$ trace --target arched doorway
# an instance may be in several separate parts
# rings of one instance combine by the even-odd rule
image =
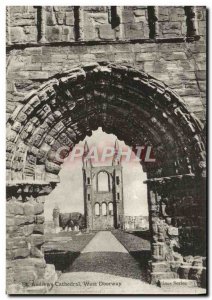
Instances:
[[[190,251],[192,255],[204,255],[205,208],[205,147],[201,124],[195,116],[189,112],[183,100],[164,84],[156,80],[145,73],[126,66],[122,66],[106,63],[85,65],[67,72],[57,75],[25,98],[22,105],[17,108],[8,121],[7,154],[7,203],[10,210],[13,205],[20,205],[24,211],[30,210],[30,216],[21,221],[15,216],[10,218],[8,230],[12,230],[12,235],[17,236],[15,229],[11,229],[11,224],[22,225],[36,224],[36,231],[32,228],[25,239],[29,246],[25,257],[31,256],[42,257],[40,247],[44,241],[42,229],[43,196],[49,194],[59,181],[59,175],[61,160],[56,151],[64,145],[67,150],[62,152],[64,157],[71,151],[75,144],[100,126],[108,133],[113,133],[136,151],[137,145],[153,146],[156,162],[148,163],[142,162],[143,169],[147,174],[147,183],[148,194],[152,252],[151,279],[153,283],[158,276],[157,263],[166,263],[167,278],[177,267],[177,263],[182,262],[185,251]],[[8,259],[14,259],[14,254],[8,253]],[[21,252],[15,257],[23,256]]]
[[[112,220],[121,218],[122,228],[128,229],[130,220],[131,227],[136,224],[137,229],[141,224],[139,218],[144,217],[148,219],[147,186],[143,183],[147,178],[141,167],[139,160],[127,145],[122,141],[118,141],[116,135],[104,133],[100,127],[97,131],[93,131],[90,137],[86,136],[84,140],[79,142],[72,150],[67,158],[65,158],[60,172],[60,182],[54,190],[49,195],[45,197],[45,204],[44,208],[45,224],[47,230],[53,227],[52,218],[52,212],[57,204],[61,213],[74,212],[78,212],[86,215],[88,206],[92,203],[100,202],[102,216],[106,216]],[[117,218],[113,212],[118,212],[115,208],[115,202],[123,199],[124,215],[119,212]],[[113,159],[115,151],[114,144],[119,148],[120,156],[120,166],[114,164]],[[92,223],[92,211],[95,211],[95,206],[88,209],[91,214],[86,225],[87,231]],[[88,162],[84,154],[86,144],[86,151],[91,158],[91,163]],[[104,220],[103,230],[112,228],[106,225]],[[109,222],[113,227],[115,222]],[[62,154],[64,149],[62,147],[60,153]],[[132,217],[134,220],[133,225],[131,221]],[[99,223],[101,218],[98,218]]]

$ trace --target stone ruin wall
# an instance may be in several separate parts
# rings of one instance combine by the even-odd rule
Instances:
[[[204,124],[206,116],[206,13],[205,7],[190,8],[178,7],[116,7],[116,9],[109,7],[44,7],[12,6],[7,8],[7,104],[6,113],[9,118],[18,106],[23,104],[24,99],[32,90],[36,90],[44,82],[59,72],[71,69],[76,65],[83,63],[98,62],[106,61],[129,65],[142,70],[169,86],[184,99],[190,111],[196,115]],[[56,276],[54,270],[46,266],[42,252],[44,220],[43,213],[43,196],[35,199],[31,196],[24,199],[20,198],[8,198],[7,205],[7,284],[17,284],[16,289],[20,288],[19,283],[30,280],[45,281],[53,282]]]

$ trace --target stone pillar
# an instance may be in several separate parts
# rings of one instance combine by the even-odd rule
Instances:
[[[198,31],[198,27],[196,15],[196,7],[194,6],[185,6],[186,21],[187,25],[187,38],[194,40],[198,38],[199,38]]]
[[[59,222],[59,218],[60,210],[58,206],[54,206],[56,207],[53,209],[53,219],[54,229],[55,233],[61,232],[60,231]]]
[[[44,235],[44,197],[37,197],[27,196],[22,193],[14,196],[8,196],[6,207],[7,217],[6,231],[7,239],[6,251],[7,265],[7,293],[11,294],[15,293],[19,294],[32,292],[39,293],[46,293],[48,288],[41,283],[53,282],[56,280],[57,276],[53,265],[47,265],[44,259],[44,255],[42,250],[42,246],[45,240]],[[23,188],[18,189],[23,191]]]
[[[149,214],[150,222],[150,229],[152,238],[151,243],[152,259],[149,263],[149,279],[151,283],[158,283],[158,280],[178,277],[184,279],[196,279],[198,285],[204,287],[205,280],[200,279],[202,275],[204,279],[205,270],[204,259],[204,252],[200,250],[206,246],[201,247],[201,244],[204,244],[204,238],[201,229],[199,216],[204,216],[202,209],[202,201],[205,197],[201,190],[203,185],[200,179],[189,173],[184,175],[150,179],[147,183],[148,191]],[[191,264],[189,260],[197,260],[201,262],[198,266]]]
[[[38,41],[41,43],[45,43],[47,42],[46,37],[46,7],[44,6],[38,6],[37,8],[38,28]]]
[[[163,204],[161,208],[161,197],[158,192],[158,186],[154,184],[148,184],[148,193],[149,215],[150,231],[152,236],[151,243],[152,259],[149,263],[149,281],[154,284],[157,284],[160,279],[174,278],[179,277],[177,273],[172,271],[170,267],[169,257],[172,253],[172,249],[170,245],[171,237],[167,235],[167,231],[169,227],[164,217],[165,208]]]

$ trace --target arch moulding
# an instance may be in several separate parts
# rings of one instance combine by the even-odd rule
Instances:
[[[76,144],[99,127],[108,133],[112,133],[122,140],[135,151],[137,146],[152,146],[156,160],[154,163],[141,162],[143,169],[147,174],[147,182],[151,239],[152,263],[150,269],[150,279],[153,283],[160,279],[158,273],[167,273],[163,277],[178,276],[180,266],[183,262],[183,257],[187,254],[204,256],[203,250],[204,239],[203,235],[205,220],[204,204],[205,200],[205,144],[202,124],[194,114],[190,113],[182,98],[162,82],[141,71],[128,66],[105,63],[86,64],[52,77],[37,90],[33,90],[15,110],[7,122],[7,199],[8,213],[11,220],[7,228],[9,240],[18,234],[11,225],[25,227],[29,232],[25,237],[26,243],[31,245],[24,258],[28,259],[33,257],[42,260],[45,265],[41,248],[44,241],[43,226],[43,196],[48,195],[59,181],[59,172],[63,161],[57,157],[65,158]],[[18,218],[13,212],[13,205],[19,206],[24,215],[30,207],[30,214],[18,224]],[[20,258],[20,254],[10,251],[8,257],[9,261]],[[163,271],[158,271],[158,262]],[[185,249],[189,249],[190,253],[185,253]],[[64,147],[69,150],[61,151]]]

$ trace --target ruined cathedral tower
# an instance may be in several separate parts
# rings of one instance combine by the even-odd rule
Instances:
[[[83,176],[84,198],[84,208],[86,220],[86,227],[91,230],[104,230],[117,228],[122,227],[122,216],[124,215],[123,192],[123,178],[122,173],[121,158],[119,154],[119,148],[118,141],[116,141],[115,144],[114,154],[111,166],[93,166],[91,159],[89,156],[89,148],[86,141],[84,147],[84,152],[82,160],[83,162]]]

